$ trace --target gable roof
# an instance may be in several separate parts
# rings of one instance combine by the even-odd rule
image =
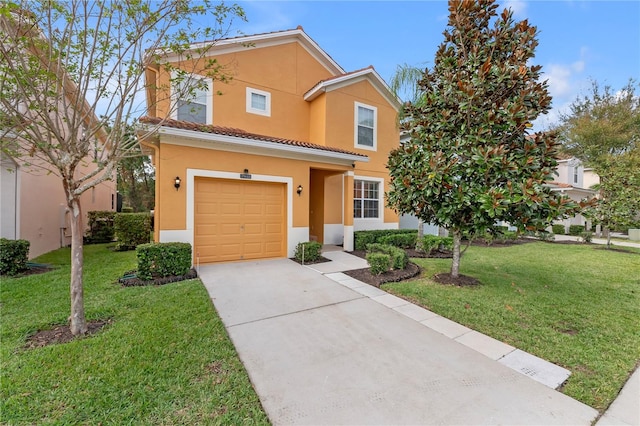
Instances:
[[[313,40],[304,31],[301,25],[294,29],[270,32],[252,35],[227,38],[211,41],[197,42],[190,45],[190,50],[194,50],[204,48],[208,48],[207,56],[218,55],[243,51],[250,49],[266,47],[295,42],[299,43],[310,54],[330,72],[334,75],[340,75],[345,73],[344,69]],[[166,55],[167,60],[178,59],[173,55]]]
[[[401,106],[401,102],[397,96],[395,96],[387,84],[375,70],[373,66],[369,65],[368,67],[326,79],[320,81],[311,89],[304,94],[305,101],[312,101],[321,94],[365,80],[369,81],[378,92],[398,111]]]
[[[221,136],[228,143],[234,144],[240,147],[264,148],[273,150],[295,152],[302,154],[308,154],[340,160],[369,162],[368,156],[343,149],[300,141],[263,135],[247,132],[241,129],[212,125],[207,125],[185,121],[144,116],[139,119],[141,124],[160,125],[160,133],[164,127],[164,133],[172,133],[166,129],[177,129],[192,132],[192,137],[204,139],[211,135]]]

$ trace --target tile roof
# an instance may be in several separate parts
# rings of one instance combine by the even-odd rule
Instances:
[[[197,123],[171,119],[163,119],[156,117],[143,116],[138,120],[144,124],[158,125],[173,128],[198,132],[222,135],[241,138],[286,145],[338,153],[369,158],[365,155],[338,148],[289,139],[263,135],[247,132],[242,129]]]
[[[552,181],[554,182],[549,182],[550,185],[553,185],[562,188],[573,188],[573,185],[565,183],[559,182],[558,182]]]

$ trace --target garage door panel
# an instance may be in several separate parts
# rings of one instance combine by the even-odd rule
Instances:
[[[196,178],[196,184],[194,226],[195,233],[194,238],[195,251],[199,253],[201,263],[273,257],[281,257],[286,255],[286,184],[248,181],[234,181],[210,178]]]

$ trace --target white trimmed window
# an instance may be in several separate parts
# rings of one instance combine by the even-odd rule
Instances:
[[[355,119],[355,136],[355,147],[358,148],[372,150],[376,150],[377,146],[377,108],[357,102],[355,102],[355,109],[354,113]]]
[[[354,218],[359,219],[376,218],[380,218],[380,210],[381,202],[380,197],[381,193],[380,188],[381,182],[355,179],[354,182]]]
[[[269,116],[271,112],[271,94],[268,92],[248,87],[246,89],[246,112],[260,115]]]
[[[178,120],[207,124],[213,124],[213,111],[212,92],[213,94],[212,80],[201,76],[192,75],[183,80],[174,82],[174,97],[176,103],[172,117]]]

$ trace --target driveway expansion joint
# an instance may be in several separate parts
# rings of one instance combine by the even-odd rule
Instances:
[[[288,312],[283,314],[275,315],[261,318],[249,321],[228,325],[227,328],[234,328],[240,326],[261,322],[273,319],[285,317],[296,314],[317,310],[323,308],[335,306],[366,298],[362,294],[361,296],[328,304],[316,306],[300,310]]]

